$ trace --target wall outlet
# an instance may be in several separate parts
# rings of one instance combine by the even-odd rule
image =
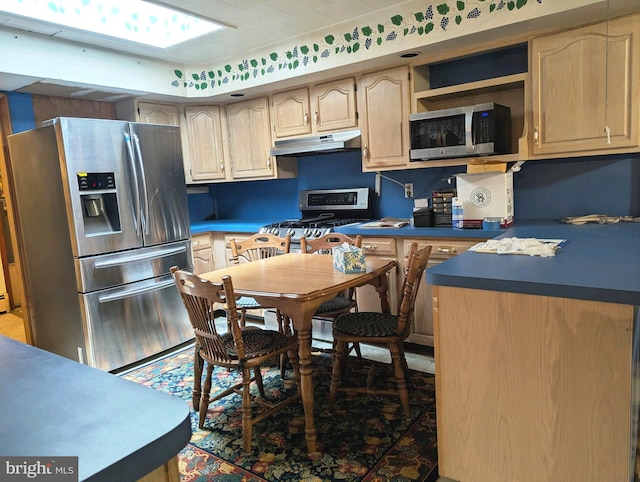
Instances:
[[[406,183],[404,184],[405,194],[405,198],[412,198],[413,196],[413,183]]]

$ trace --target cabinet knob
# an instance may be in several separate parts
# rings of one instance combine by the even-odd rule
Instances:
[[[317,110],[314,114],[314,121],[317,126],[319,123],[319,116]]]
[[[535,125],[533,135],[534,145],[538,146],[539,144],[539,127]]]
[[[225,168],[224,170],[224,163],[221,162],[220,165],[220,171],[223,172],[224,172]]]
[[[308,113],[305,113],[304,116],[304,124],[307,125],[308,125],[309,121],[309,117]]]
[[[270,169],[271,169],[271,159],[269,156],[267,159],[267,168]]]
[[[362,151],[364,160],[365,159],[368,159],[369,155],[368,150],[368,145],[365,144]]]

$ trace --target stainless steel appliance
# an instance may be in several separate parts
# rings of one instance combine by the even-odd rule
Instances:
[[[190,231],[179,127],[94,119],[56,118],[40,128],[9,136],[13,188],[15,193],[26,304],[36,346],[106,371],[115,370],[187,341],[193,337],[191,327],[169,272],[171,265],[191,268]]]
[[[373,218],[373,191],[368,188],[307,190],[299,192],[299,207],[302,218],[285,220],[267,225],[261,228],[260,231],[281,236],[291,233],[291,252],[299,251],[300,238],[304,236],[308,239],[313,239],[334,231],[336,227],[365,221]]]
[[[270,155],[275,156],[283,156],[298,157],[337,152],[341,152],[352,151],[361,149],[361,130],[351,130],[332,133],[327,133],[315,136],[306,136],[274,141],[274,148],[270,150]]]
[[[410,161],[482,155],[503,154],[511,152],[511,119],[510,108],[494,103],[485,103],[476,105],[425,112],[410,115],[410,132],[411,140]]]

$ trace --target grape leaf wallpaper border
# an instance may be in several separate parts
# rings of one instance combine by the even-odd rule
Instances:
[[[230,63],[192,72],[175,69],[172,76],[171,86],[202,91],[212,91],[231,82],[237,83],[268,76],[278,71],[287,70],[291,71],[302,70],[311,64],[318,64],[331,57],[354,54],[358,51],[375,49],[400,37],[417,36],[427,36],[436,29],[443,30],[461,28],[482,16],[502,14],[521,9],[528,5],[528,0],[477,0],[473,2],[457,0],[430,4],[423,10],[404,15],[398,13],[382,23],[358,26],[347,32],[326,35],[319,41],[306,44],[294,45],[282,51],[273,51],[260,57],[244,59],[234,65]],[[544,0],[535,0],[539,5]]]

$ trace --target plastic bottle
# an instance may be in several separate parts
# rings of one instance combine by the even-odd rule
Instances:
[[[453,229],[463,229],[463,206],[462,201],[456,197],[452,197],[452,225]]]

